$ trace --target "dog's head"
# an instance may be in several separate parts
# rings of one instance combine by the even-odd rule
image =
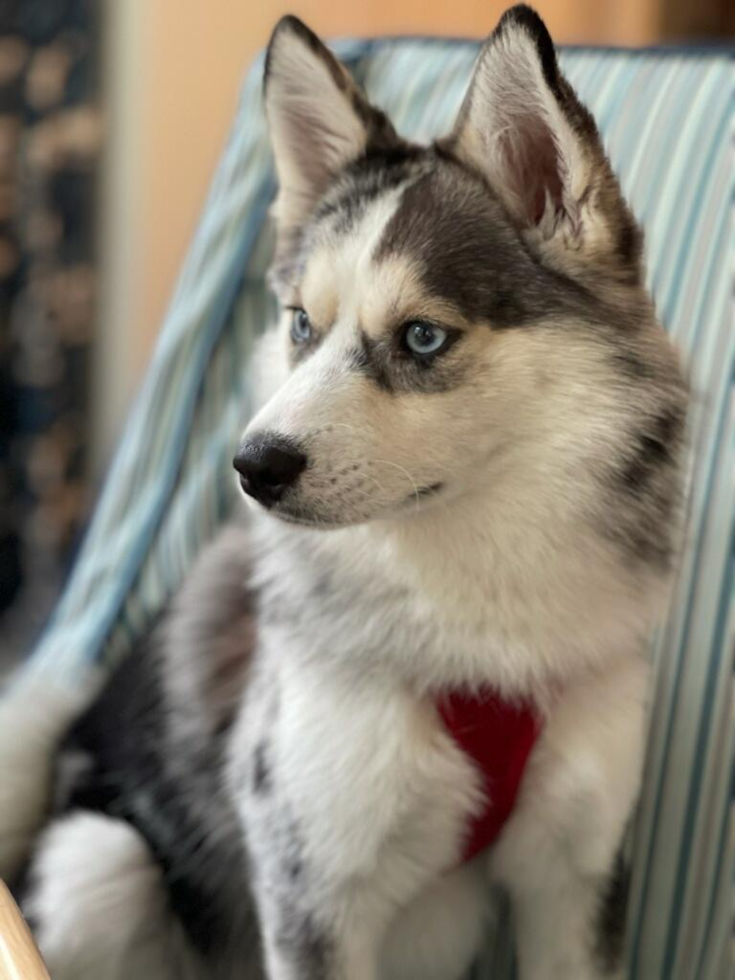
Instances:
[[[265,101],[280,188],[275,208],[278,242],[271,278],[282,308],[278,331],[266,341],[277,366],[268,400],[249,425],[235,461],[246,492],[283,519],[309,525],[330,526],[415,516],[471,495],[490,495],[533,483],[549,498],[586,494],[594,510],[598,487],[660,485],[681,428],[681,393],[676,366],[642,284],[641,236],[608,163],[592,118],[559,70],[552,41],[539,17],[526,6],[508,11],[480,51],[471,83],[451,133],[427,148],[400,139],[386,115],[369,103],[345,69],[303,23],[289,16],[276,26],[267,54]]]

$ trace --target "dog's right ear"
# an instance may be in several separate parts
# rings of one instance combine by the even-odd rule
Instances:
[[[297,18],[289,15],[281,19],[274,30],[267,50],[264,85],[265,103],[279,184],[279,193],[275,209],[279,235],[296,227],[303,221],[338,172],[365,153],[369,147],[383,147],[397,141],[395,131],[383,113],[371,106],[346,69],[331,53],[315,34]]]

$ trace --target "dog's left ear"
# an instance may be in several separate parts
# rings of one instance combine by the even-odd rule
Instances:
[[[453,131],[445,144],[461,160],[481,173],[541,260],[567,274],[586,278],[604,276],[618,281],[639,282],[640,275],[641,236],[610,167],[592,116],[579,100],[558,66],[554,45],[542,20],[531,8],[521,4],[506,12],[480,52],[470,86]]]

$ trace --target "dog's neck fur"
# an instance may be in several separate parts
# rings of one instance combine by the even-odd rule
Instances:
[[[508,493],[466,494],[456,501],[434,504],[411,516],[325,532],[291,527],[261,515],[261,577],[267,582],[285,576],[296,592],[324,575],[348,603],[350,590],[370,589],[379,582],[375,616],[383,628],[392,621],[397,639],[381,652],[380,663],[421,691],[490,685],[507,697],[531,697],[542,706],[577,675],[643,644],[662,591],[660,579],[652,574],[636,576],[619,566],[611,549],[592,532],[581,536],[579,507],[570,502],[568,514],[548,513],[531,480]],[[341,629],[350,631],[349,610],[340,617]],[[309,601],[330,602],[329,590]],[[339,651],[329,650],[324,658],[328,664]],[[362,658],[352,666],[362,671],[366,665]],[[353,646],[342,634],[346,654]],[[371,624],[360,624],[362,638]]]

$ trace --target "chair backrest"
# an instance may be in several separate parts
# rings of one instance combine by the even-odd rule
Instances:
[[[658,683],[648,764],[636,838],[630,936],[630,976],[643,980],[724,980],[732,938],[733,834],[730,822],[735,724],[733,705],[735,403],[732,398],[735,333],[733,314],[733,61],[724,53],[593,50],[564,50],[562,67],[594,113],[629,200],[646,228],[649,281],[663,321],[684,353],[693,386],[690,538],[671,614],[657,639]],[[245,85],[235,125],[172,302],[151,367],[115,459],[67,591],[23,677],[43,681],[73,713],[92,698],[109,671],[164,603],[195,555],[226,514],[234,485],[228,463],[247,413],[246,366],[254,339],[274,310],[263,280],[272,242],[265,216],[274,185],[260,97],[261,63],[256,63]],[[477,47],[473,42],[399,39],[339,44],[337,50],[369,92],[408,137],[427,138],[447,130],[466,86]],[[510,974],[510,953],[501,931],[490,955],[495,979]]]

